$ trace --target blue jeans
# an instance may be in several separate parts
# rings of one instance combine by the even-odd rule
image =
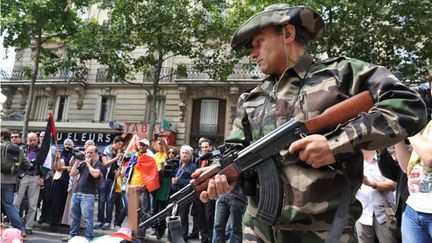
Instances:
[[[242,242],[242,219],[246,206],[245,202],[236,198],[232,198],[223,196],[217,199],[216,203],[215,216],[214,231],[212,243],[216,243],[221,242],[226,242],[225,233],[226,225],[230,216],[231,216],[231,231],[229,241],[231,243]]]
[[[74,193],[72,197],[71,218],[72,220],[70,228],[70,234],[72,237],[78,235],[81,220],[81,216],[83,216],[85,223],[85,237],[90,240],[94,239],[93,224],[93,219],[94,207],[95,195],[90,194]]]
[[[21,217],[20,217],[17,209],[13,204],[13,203],[15,184],[1,184],[1,202],[2,206],[6,213],[10,223],[12,224],[12,226],[24,232],[25,230],[24,222]]]
[[[402,231],[402,242],[432,242],[432,214],[418,212],[416,211],[408,205],[407,205],[403,213],[402,218],[402,223],[401,227]]]
[[[113,180],[104,180],[104,181],[98,190],[99,195],[98,202],[98,222],[103,223],[107,223],[111,224],[112,220],[113,210],[114,206],[113,199],[114,197]]]

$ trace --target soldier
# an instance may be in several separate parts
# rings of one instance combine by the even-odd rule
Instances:
[[[287,151],[280,151],[279,176],[282,180],[284,188],[282,210],[274,225],[268,225],[256,217],[258,200],[258,196],[248,196],[249,203],[243,221],[243,241],[250,242],[324,242],[326,238],[339,242],[355,242],[353,227],[362,212],[361,204],[354,197],[362,182],[363,161],[361,149],[374,150],[380,147],[391,145],[419,131],[425,124],[425,106],[418,94],[409,89],[385,68],[355,59],[341,57],[320,61],[316,60],[307,53],[307,42],[322,37],[324,30],[324,21],[318,13],[307,7],[291,7],[285,4],[276,4],[255,15],[238,28],[233,37],[231,45],[234,50],[251,49],[250,55],[260,67],[263,73],[269,75],[255,88],[242,94],[239,99],[232,131],[226,142],[242,141],[246,144],[257,140],[291,119],[303,121],[319,115],[327,108],[367,89],[372,96],[375,104],[368,112],[362,112],[355,118],[339,126],[330,133],[309,135],[291,144]],[[216,175],[209,183],[208,190],[201,193],[200,198],[205,202],[232,190],[233,184],[228,184],[225,176]],[[333,232],[339,232],[328,238],[338,207],[344,204],[348,214],[335,221],[342,222]],[[345,186],[350,184],[345,191],[351,191],[345,204],[339,202]],[[198,176],[204,169],[200,169],[194,176]]]

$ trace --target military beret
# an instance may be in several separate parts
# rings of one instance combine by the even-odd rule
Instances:
[[[256,14],[249,19],[241,26],[237,29],[232,39],[231,46],[233,50],[237,51],[243,48],[251,48],[251,40],[253,35],[262,28],[273,25],[284,25],[289,23],[297,27],[302,27],[307,33],[309,39],[317,39],[322,37],[325,26],[322,17],[314,10],[310,8],[302,6],[297,6],[291,7],[287,4],[275,4],[269,6],[263,11]]]

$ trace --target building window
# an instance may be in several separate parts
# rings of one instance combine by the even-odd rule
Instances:
[[[206,137],[210,139],[215,146],[222,144],[224,139],[225,124],[226,110],[226,101],[222,99],[208,98],[198,99],[193,101],[192,115],[191,126],[190,144],[196,147],[200,137]]]
[[[157,100],[156,101],[156,107],[157,115],[156,122],[160,122],[164,117],[165,105],[165,96],[158,96]],[[151,100],[152,96],[148,96],[147,98],[146,117],[146,121],[149,122],[150,122],[151,118],[151,114],[152,110],[151,105]]]
[[[109,111],[108,104],[109,98],[107,97],[102,97],[101,102],[101,106],[99,118],[99,121],[107,121],[108,111]]]
[[[57,98],[55,111],[54,116],[57,122],[58,121],[66,121],[67,119],[67,113],[69,104],[68,100],[69,100],[67,96],[58,96]]]
[[[112,120],[113,114],[115,97],[109,96],[100,96],[99,95],[97,104],[98,104],[94,119],[96,121],[103,122]]]
[[[31,116],[32,120],[37,121],[45,121],[48,116],[48,96],[37,96],[35,99],[34,108],[31,110],[33,110],[33,114]]]
[[[211,134],[213,135],[217,133],[218,123],[218,122],[219,100],[215,99],[202,99],[201,102],[200,120],[199,125],[199,133],[202,134]]]

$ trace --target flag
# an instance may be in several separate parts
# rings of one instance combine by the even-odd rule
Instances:
[[[139,141],[140,139],[138,135],[137,134],[133,134],[126,149],[127,152],[130,152],[135,153],[137,149],[138,147],[139,149]]]
[[[161,124],[162,129],[166,131],[170,130],[171,128],[171,123],[168,121],[164,119],[162,119]]]
[[[52,169],[52,166],[54,161],[55,155],[57,148],[57,137],[56,130],[52,114],[53,113],[49,112],[49,116],[46,128],[44,137],[37,157],[37,162],[42,165],[40,168],[43,174],[44,173],[45,173]]]

